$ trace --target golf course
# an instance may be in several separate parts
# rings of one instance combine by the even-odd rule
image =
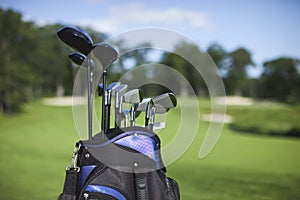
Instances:
[[[198,132],[192,144],[187,150],[182,157],[168,167],[168,175],[179,182],[182,200],[219,199],[225,200],[246,199],[267,200],[300,199],[300,138],[266,136],[236,132],[229,128],[229,125],[225,125],[219,140],[211,153],[203,159],[198,158],[199,150],[209,123],[204,121],[200,123]],[[21,113],[9,117],[0,115],[0,138],[1,142],[0,167],[1,183],[0,181],[1,199],[18,200],[29,200],[55,199],[62,190],[65,174],[64,170],[70,163],[74,143],[79,139],[74,126],[71,106],[52,106],[44,105],[41,101],[26,105]],[[173,126],[170,120],[181,118],[177,109],[168,113],[165,130],[159,132],[163,145],[172,137]],[[269,105],[254,104],[245,109],[262,109],[266,112],[285,106],[275,104]],[[242,108],[238,106],[227,106],[227,113],[235,113]],[[210,103],[205,100],[203,112],[210,111],[205,107]]]

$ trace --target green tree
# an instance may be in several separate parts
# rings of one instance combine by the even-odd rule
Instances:
[[[35,80],[35,73],[32,73],[32,67],[31,65],[32,55],[31,51],[37,47],[35,43],[36,32],[32,23],[28,22],[23,22],[20,14],[9,9],[5,10],[0,9],[0,29],[1,31],[0,38],[0,97],[1,111],[7,114],[20,110],[22,104],[33,97],[32,90]]]
[[[298,59],[292,58],[283,57],[272,60],[264,62],[263,67],[264,65],[264,70],[261,79],[262,89],[261,94],[262,98],[273,99],[280,101],[291,103],[293,103],[300,100],[300,87],[299,89],[300,81],[300,77],[298,68],[300,63]]]
[[[202,51],[196,45],[188,43],[184,41],[182,41],[176,45],[175,49],[175,53],[165,53],[162,60],[163,64],[173,67],[173,68],[187,79],[189,83],[192,87],[196,95],[207,95],[208,92],[203,79],[201,75],[195,68],[193,64],[203,67],[203,65],[202,61],[206,59],[200,59],[202,58],[198,56],[206,56],[206,54]],[[182,96],[189,95],[191,95],[187,93],[187,89],[183,83],[173,83],[179,85],[176,87],[180,88],[180,92]],[[184,55],[188,55],[184,58],[180,56],[180,55],[184,51]]]
[[[66,93],[71,95],[73,79],[72,78],[72,67],[71,62],[68,58],[68,54],[71,52],[69,48],[60,41],[56,35],[57,30],[63,26],[56,24],[54,25],[48,25],[37,28],[38,36],[36,40],[38,47],[34,52],[35,58],[33,62],[35,69],[38,74],[36,87],[37,88],[37,96],[45,95],[50,96],[54,95],[61,96]]]
[[[219,69],[222,71],[224,67],[224,62],[227,54],[223,47],[219,44],[217,43],[213,43],[207,48],[207,52],[210,56]]]
[[[249,80],[247,74],[247,67],[252,66],[254,66],[254,62],[252,60],[250,52],[247,49],[243,48],[239,48],[227,54],[225,64],[227,69],[227,74],[225,80],[226,91],[228,94],[237,95],[242,95],[244,90],[248,90],[250,86],[249,85]]]

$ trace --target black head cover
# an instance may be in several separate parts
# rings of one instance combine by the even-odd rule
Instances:
[[[71,47],[79,51],[85,55],[87,55],[90,53],[93,48],[93,42],[91,38],[88,33],[84,31],[79,28],[71,26],[66,26],[58,30],[57,34],[60,39],[66,44]]]

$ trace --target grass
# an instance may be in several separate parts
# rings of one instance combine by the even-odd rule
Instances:
[[[168,174],[179,182],[181,193],[181,199],[186,200],[213,199],[250,199],[279,199],[300,199],[300,139],[271,137],[247,134],[240,134],[236,131],[231,130],[228,126],[224,127],[222,134],[216,146],[209,156],[201,160],[197,157],[205,133],[209,123],[201,122],[199,131],[193,143],[181,158],[168,167]],[[1,142],[0,151],[0,199],[21,200],[28,200],[57,199],[58,194],[62,191],[65,167],[69,164],[74,144],[78,139],[73,123],[71,107],[58,107],[44,106],[37,102],[26,106],[25,112],[11,117],[0,116],[0,138]],[[180,110],[174,110],[168,115],[167,128],[159,133],[165,146],[171,139],[173,131],[179,126],[175,122],[180,120]],[[228,112],[233,112],[241,108],[230,107]],[[193,127],[192,121],[188,122],[187,126]]]
[[[232,129],[240,131],[248,132],[256,134],[272,135],[283,136],[296,136],[300,137],[300,123],[299,125],[300,117],[300,106],[292,106],[280,104],[275,104],[256,104],[250,107],[251,109],[243,107],[237,107],[233,109],[229,109],[228,113],[234,117],[234,120],[231,126]]]

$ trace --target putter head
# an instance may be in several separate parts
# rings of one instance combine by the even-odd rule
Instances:
[[[108,68],[118,57],[118,54],[116,50],[110,45],[102,43],[101,43],[93,46],[93,52],[95,56],[99,61],[102,65],[104,70]]]
[[[82,66],[87,68],[88,66],[87,60],[85,55],[82,54],[78,52],[74,52],[70,54],[69,55],[68,57],[76,64],[80,66],[82,65]],[[90,61],[90,65],[93,69],[94,67],[94,63],[91,59]]]
[[[170,108],[172,108],[176,107],[177,103],[177,102],[176,98],[174,94],[170,92],[164,94],[162,94],[154,98],[153,99],[154,104],[156,109],[155,112],[155,113],[162,114],[168,112]]]
[[[91,51],[93,48],[93,42],[91,38],[88,33],[84,31],[79,28],[71,26],[66,26],[58,30],[57,34],[60,39],[61,40],[66,44],[71,47],[77,50],[85,55],[88,55]]]

